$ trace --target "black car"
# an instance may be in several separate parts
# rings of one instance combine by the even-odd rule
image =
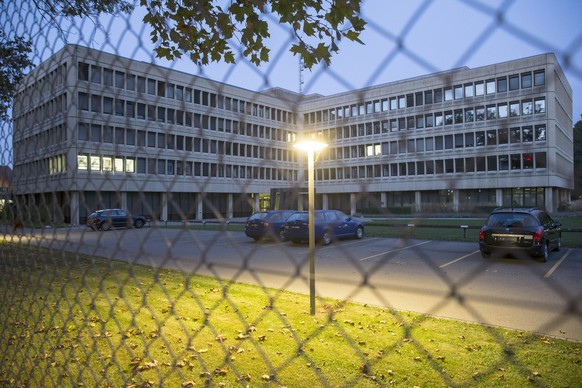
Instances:
[[[270,210],[268,211],[264,211],[256,212],[248,218],[245,227],[245,235],[257,241],[264,238],[276,238],[282,241],[285,241],[284,230],[284,226],[285,222],[290,215],[295,212],[292,210]]]
[[[98,210],[90,214],[87,219],[86,225],[93,230],[99,230],[106,231],[112,228],[129,227],[142,228],[146,222],[146,217],[139,215],[132,215],[122,209],[105,209],[101,210]]]
[[[328,245],[336,238],[347,238],[351,237],[361,239],[364,234],[364,226],[363,222],[356,220],[342,212],[337,210],[316,210],[314,227],[315,231],[315,241],[321,241],[323,245]],[[307,211],[293,213],[287,220],[285,224],[285,238],[295,243],[309,240],[308,224],[309,215]]]
[[[550,251],[561,249],[561,223],[554,220],[544,210],[536,208],[527,209],[511,208],[501,208],[493,211],[489,216],[486,223],[480,230],[479,241],[480,250],[483,257],[487,257],[494,251],[509,253],[525,252],[531,256],[539,258],[539,262],[546,262]]]

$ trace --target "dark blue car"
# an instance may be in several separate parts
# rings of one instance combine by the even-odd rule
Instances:
[[[323,245],[327,245],[337,238],[354,238],[361,239],[364,234],[364,226],[363,222],[356,220],[342,212],[337,210],[315,210],[315,241],[321,241]],[[308,211],[293,213],[287,220],[285,224],[285,238],[295,243],[309,240],[308,221]]]
[[[291,210],[271,210],[267,211],[262,211],[252,214],[247,220],[245,227],[245,235],[257,241],[266,238],[275,238],[283,241],[285,240],[284,231],[284,224],[288,217],[296,211]]]

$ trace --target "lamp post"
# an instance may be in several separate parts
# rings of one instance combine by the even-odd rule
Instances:
[[[315,200],[314,177],[314,166],[315,152],[320,151],[325,148],[328,144],[314,140],[305,140],[295,144],[295,148],[307,152],[308,160],[308,202],[309,206],[308,219],[309,247],[309,278],[310,300],[310,314],[315,316],[315,233],[314,216],[315,212],[314,205]]]

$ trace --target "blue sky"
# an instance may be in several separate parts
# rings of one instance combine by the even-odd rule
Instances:
[[[366,45],[346,41],[340,42],[340,52],[334,56],[330,67],[318,66],[303,72],[302,92],[327,95],[464,66],[472,68],[547,52],[555,52],[573,89],[574,97],[573,120],[578,121],[582,112],[582,10],[582,1],[578,0],[391,0],[363,0],[362,15],[369,23],[361,38]],[[153,57],[149,31],[142,22],[144,10],[138,8],[131,16],[105,17],[98,20],[103,27],[96,29],[94,23],[87,20],[75,20],[73,24],[61,22],[64,32],[58,35],[54,29],[41,28],[35,22],[35,63],[45,59],[65,44],[63,36],[71,43],[77,43],[129,57],[152,62],[253,90],[261,90],[271,87],[280,87],[299,92],[299,60],[289,53],[289,29],[272,22],[268,44],[271,49],[271,62],[258,68],[243,60],[234,65],[214,64],[201,68],[184,59],[169,63],[157,60]],[[32,3],[25,0],[19,17],[12,17],[11,23],[18,29],[31,25]],[[3,0],[17,9],[20,0]]]

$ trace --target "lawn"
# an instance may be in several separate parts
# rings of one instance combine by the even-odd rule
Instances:
[[[0,385],[40,387],[67,386],[157,386],[178,387],[201,386],[308,386],[359,387],[391,385],[396,386],[579,386],[582,366],[582,344],[523,332],[488,327],[377,307],[318,298],[316,316],[309,315],[309,296],[162,269],[153,268],[25,245],[1,243],[0,251]]]

